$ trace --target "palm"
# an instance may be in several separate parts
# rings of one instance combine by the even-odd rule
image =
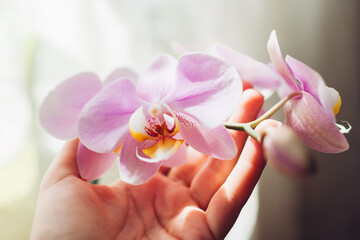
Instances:
[[[132,186],[120,181],[111,186],[93,185],[80,179],[75,162],[76,140],[68,143],[61,158],[66,160],[56,161],[50,168],[44,177],[39,199],[37,213],[34,223],[33,237],[40,236],[50,231],[54,239],[69,236],[73,239],[169,239],[173,238],[190,239],[222,239],[232,226],[256,183],[264,166],[260,145],[253,141],[248,142],[238,162],[238,156],[232,160],[224,161],[209,158],[198,153],[191,152],[185,165],[170,169],[163,169],[150,180],[144,184],[137,186]],[[261,97],[252,91],[243,98],[241,108],[235,115],[235,121],[250,121],[255,117],[262,104]],[[247,135],[238,132],[233,134],[239,148],[239,155],[243,148]],[[41,225],[41,230],[37,229],[37,225]]]
[[[79,218],[84,219],[89,215],[93,216],[87,219],[87,226],[85,226],[83,221],[75,221],[80,224],[71,224],[74,232],[80,233],[81,228],[84,228],[80,236],[87,236],[83,239],[105,239],[104,236],[108,236],[108,239],[135,239],[139,238],[160,239],[171,239],[171,236],[178,237],[185,237],[189,239],[211,239],[211,232],[207,225],[204,211],[199,208],[196,200],[192,198],[190,189],[186,186],[179,182],[169,180],[168,178],[158,175],[146,184],[136,187],[131,186],[124,184],[118,184],[114,187],[98,186],[92,186],[84,182],[80,182],[74,183],[72,193],[69,191],[69,198],[72,208],[68,206],[60,206],[64,212],[75,207]],[[89,209],[88,204],[92,207]]]
[[[190,187],[187,182],[191,172],[190,168],[200,168],[205,159],[197,159],[197,161],[172,170],[166,175],[160,172],[144,185],[134,186],[119,182],[111,186],[93,185],[73,176],[68,176],[61,181],[46,190],[47,194],[43,194],[48,199],[41,199],[49,203],[47,215],[61,214],[64,218],[60,234],[69,235],[77,235],[84,239],[106,239],[103,237],[108,235],[108,239],[134,239],[138,238],[161,239],[181,238],[190,239],[213,239],[212,232],[207,222],[205,208],[200,206],[204,204],[194,196],[194,186]],[[60,204],[45,200],[55,198],[61,198]],[[77,216],[68,220],[67,216]],[[62,229],[68,229],[65,234]]]

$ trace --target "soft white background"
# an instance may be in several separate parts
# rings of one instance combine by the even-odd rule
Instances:
[[[0,0],[0,240],[27,239],[30,232],[39,182],[43,173],[63,143],[47,135],[40,127],[37,120],[37,112],[42,99],[56,84],[77,73],[85,71],[96,72],[102,79],[118,66],[130,66],[140,72],[154,55],[160,52],[173,53],[169,44],[174,40],[207,52],[213,43],[222,43],[267,63],[266,43],[271,30],[276,29],[283,52],[301,60],[320,72],[329,85],[338,89],[344,103],[337,120],[347,120],[354,126],[348,137],[351,147],[348,152],[336,155],[314,154],[318,167],[318,174],[305,180],[288,179],[278,174],[268,165],[259,185],[234,228],[226,239],[360,239],[360,174],[359,129],[357,125],[359,119],[360,31],[360,3],[356,0],[304,0],[300,1],[280,0],[140,0],[56,0],[52,1],[38,0]],[[115,167],[106,178],[110,179],[117,174]]]

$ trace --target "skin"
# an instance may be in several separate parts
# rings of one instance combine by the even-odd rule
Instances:
[[[31,237],[32,240],[43,239],[191,239],[223,239],[231,228],[259,179],[265,164],[261,145],[252,139],[247,140],[247,135],[243,132],[231,132],[239,149],[237,157],[231,160],[217,160],[199,153],[189,148],[187,161],[184,165],[173,168],[163,168],[152,178],[142,185],[134,186],[119,181],[110,186],[100,185],[93,185],[80,178],[76,163],[77,139],[68,141],[60,153],[44,175],[41,185]],[[250,89],[245,91],[238,107],[230,121],[235,122],[247,122],[253,120],[257,115],[263,104],[263,97],[255,91]]]

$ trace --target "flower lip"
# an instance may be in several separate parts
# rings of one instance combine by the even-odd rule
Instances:
[[[149,147],[142,150],[143,153],[150,158],[143,157],[139,155],[138,148],[136,151],[136,156],[141,160],[147,162],[157,162],[171,158],[176,152],[179,147],[181,146],[184,141],[185,140],[178,140],[168,137],[164,137],[160,139],[159,139],[155,144]]]

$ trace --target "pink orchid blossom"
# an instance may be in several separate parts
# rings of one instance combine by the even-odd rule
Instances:
[[[264,156],[267,161],[277,170],[282,173],[294,177],[301,177],[310,174],[314,170],[313,163],[310,158],[308,151],[304,143],[300,139],[292,130],[289,126],[284,125],[280,127],[271,127],[267,129],[263,141]]]
[[[223,124],[235,109],[242,93],[242,83],[235,69],[225,62],[212,56],[198,53],[189,53],[181,56],[178,61],[167,55],[160,55],[153,59],[149,65],[135,82],[125,78],[114,81],[109,84],[87,103],[81,112],[78,123],[78,130],[80,139],[84,145],[95,152],[106,153],[120,149],[120,162],[119,167],[120,177],[123,181],[133,184],[140,184],[146,181],[156,173],[160,166],[176,166],[182,164],[186,157],[184,141],[200,152],[221,159],[230,159],[236,156],[237,148],[235,143]]]
[[[349,148],[348,142],[339,130],[335,122],[335,115],[339,110],[341,102],[340,96],[336,90],[327,86],[321,76],[315,71],[303,63],[287,55],[285,59],[282,56],[279,45],[277,40],[275,31],[272,31],[268,43],[268,51],[274,67],[283,79],[283,84],[279,92],[280,96],[282,97],[292,92],[302,92],[300,96],[292,98],[284,107],[286,122],[305,143],[308,146],[318,151],[329,153],[336,153],[344,151]]]
[[[262,89],[267,89],[276,90],[280,85],[281,81],[281,77],[268,66],[267,65],[252,58],[244,54],[237,52],[230,48],[226,46],[222,45],[215,45],[213,48],[213,53],[217,56],[226,61],[232,64],[236,69],[242,80],[251,84],[252,86],[261,88]]]
[[[135,79],[138,77],[130,69],[124,68],[120,68],[115,71],[102,83],[96,75],[92,73],[82,73],[68,79],[61,83],[52,91],[47,95],[39,109],[39,119],[42,126],[49,134],[59,139],[66,140],[74,138],[78,136],[77,131],[77,123],[79,114],[85,104],[99,92],[103,87],[105,85],[116,79],[126,76],[131,79]],[[113,165],[117,156],[115,153],[110,153],[102,154],[94,152],[85,147],[80,141],[79,143],[77,157],[77,163],[81,177],[88,180],[93,180],[97,178]]]

